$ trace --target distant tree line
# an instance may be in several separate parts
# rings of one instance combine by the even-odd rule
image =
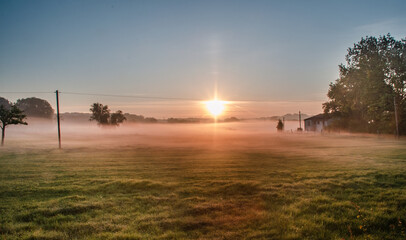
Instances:
[[[168,123],[212,123],[214,119],[210,118],[169,118],[165,120]],[[225,118],[224,120],[220,120],[217,122],[237,122],[241,121],[241,120],[235,117],[228,117],[230,118]]]
[[[396,40],[389,34],[385,36],[375,37],[367,37],[363,38],[351,48],[349,48],[346,57],[346,64],[339,65],[339,78],[333,83],[331,83],[327,95],[330,100],[323,104],[324,113],[335,118],[330,128],[337,128],[351,131],[377,133],[392,133],[396,132],[396,125],[395,112],[397,112],[397,118],[400,134],[406,135],[406,39]]]
[[[144,123],[156,123],[159,121],[155,118],[151,117],[144,117],[143,115],[139,115],[126,113],[123,115],[126,117],[127,121],[131,122]]]
[[[238,122],[241,120],[236,117],[229,117],[227,118],[226,118],[222,121],[227,122]]]
[[[290,114],[287,114],[280,116],[262,117],[256,118],[257,120],[266,121],[279,121],[277,120],[284,119],[286,121],[298,121],[299,119],[299,114],[297,113],[292,113],[294,114],[288,113]],[[301,118],[304,119],[310,117],[312,116],[307,114],[301,113]]]
[[[198,118],[168,118],[167,121],[167,123],[198,123],[202,122],[202,119]]]

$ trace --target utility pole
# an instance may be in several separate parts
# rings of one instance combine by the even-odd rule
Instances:
[[[285,127],[285,117],[283,117],[283,131]]]
[[[398,121],[397,107],[396,100],[396,96],[394,96],[394,108],[395,116],[396,132],[396,138],[399,138],[399,134]]]
[[[61,149],[61,139],[60,124],[60,120],[59,103],[59,91],[57,90],[54,92],[56,93],[56,97],[57,111],[57,117],[58,133],[59,149]]]
[[[299,110],[299,124],[300,128],[299,126],[300,130],[302,130],[301,125],[301,113]]]

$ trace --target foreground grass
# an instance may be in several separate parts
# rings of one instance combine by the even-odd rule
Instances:
[[[61,150],[7,149],[0,153],[0,236],[4,239],[406,239],[406,142],[367,138],[340,137],[322,137],[300,138],[274,136],[269,140],[269,147],[254,148],[246,147],[225,148],[221,147],[140,146],[115,148],[74,148]]]

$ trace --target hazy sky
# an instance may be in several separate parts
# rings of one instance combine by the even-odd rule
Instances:
[[[50,92],[55,91],[131,95],[200,99],[205,100],[213,97],[214,89],[217,81],[219,97],[228,100],[244,101],[251,100],[255,102],[241,102],[229,108],[230,114],[242,115],[249,113],[265,116],[301,110],[310,113],[321,112],[321,102],[325,101],[329,83],[338,77],[338,64],[343,63],[346,49],[366,35],[380,36],[389,32],[397,39],[406,38],[406,1],[225,1],[54,1],[18,1],[0,1],[0,91],[27,91]],[[186,116],[203,116],[200,103],[180,101],[156,101],[127,98],[84,96],[61,94],[62,111],[86,111],[94,100],[131,112],[160,117],[169,116],[173,113]],[[19,98],[33,96],[44,98],[55,105],[54,94],[0,94],[13,101]]]

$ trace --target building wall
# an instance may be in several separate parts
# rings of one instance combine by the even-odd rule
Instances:
[[[322,120],[317,120],[307,119],[309,120],[305,120],[305,131],[310,131],[321,132],[324,128],[325,127],[329,125],[330,121],[329,119],[328,121]]]

